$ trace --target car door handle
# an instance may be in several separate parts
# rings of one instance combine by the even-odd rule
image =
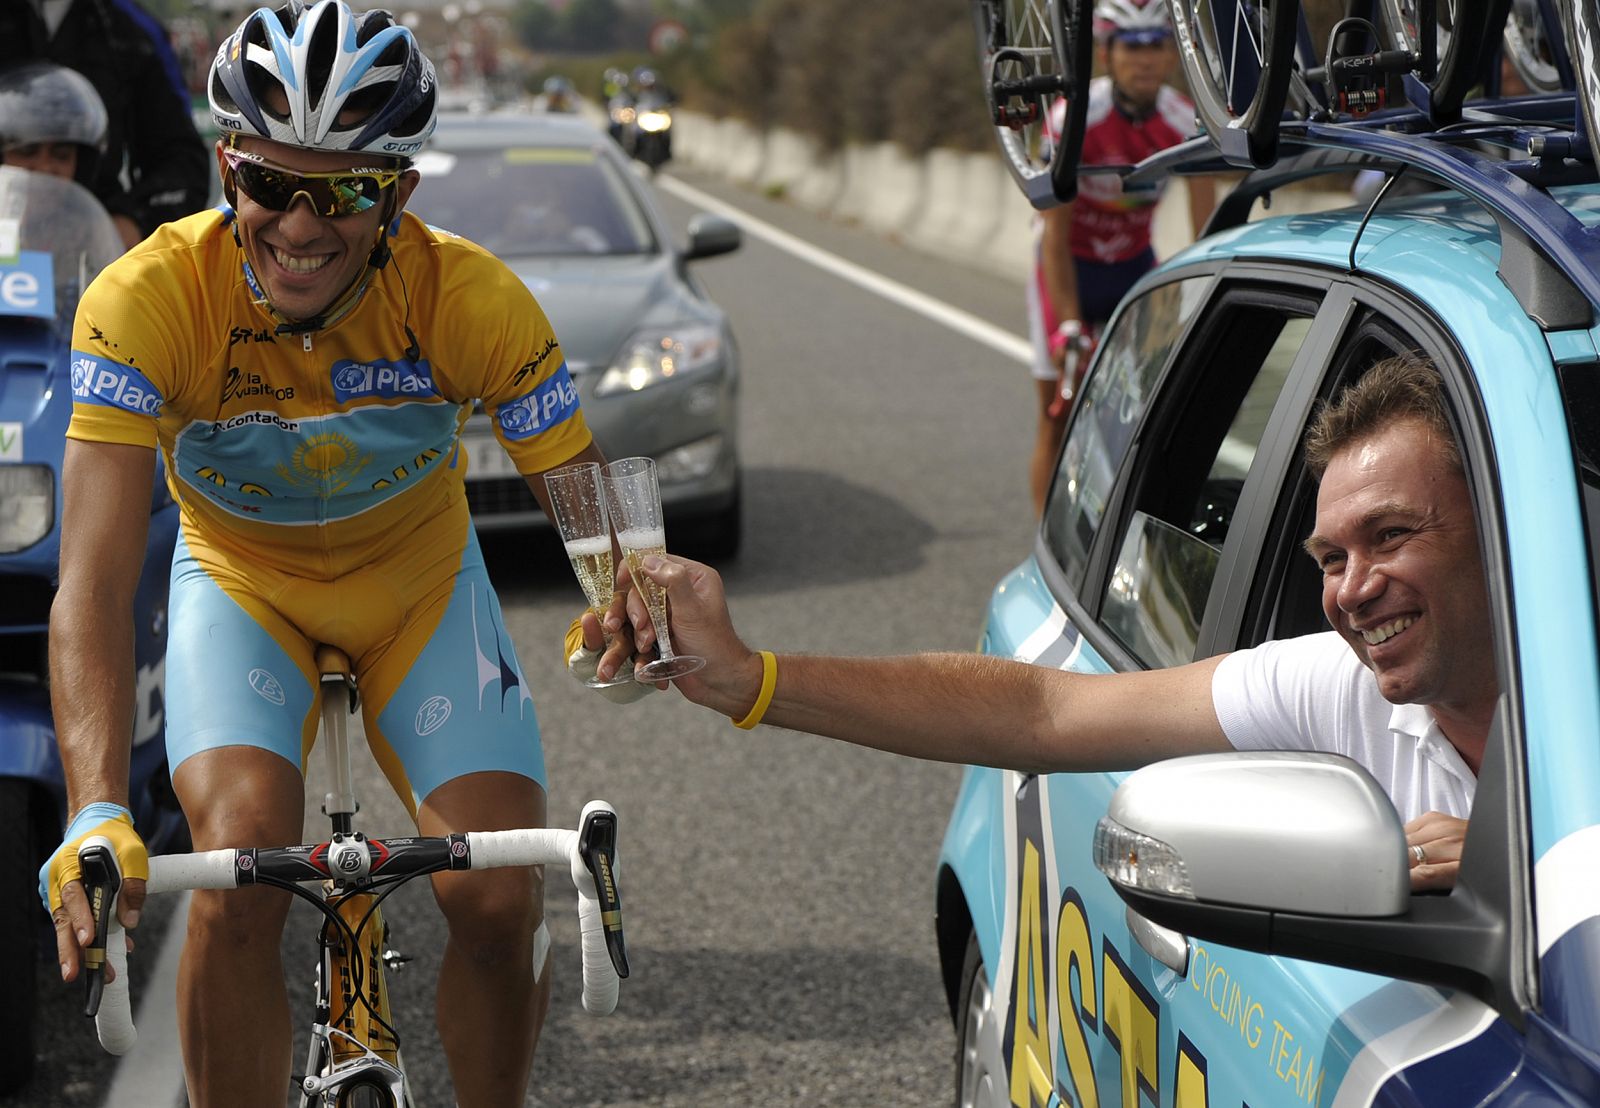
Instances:
[[[1190,959],[1190,944],[1187,936],[1154,923],[1138,913],[1130,905],[1126,912],[1126,924],[1130,933],[1142,948],[1161,964],[1172,970],[1181,978],[1186,978]]]

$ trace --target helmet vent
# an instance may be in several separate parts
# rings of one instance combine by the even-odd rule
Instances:
[[[330,79],[338,44],[338,19],[326,17],[337,14],[331,9],[324,11],[325,17],[317,20],[312,30],[312,34],[308,49],[306,69],[308,101],[312,105],[320,105]]]
[[[228,91],[222,79],[220,70],[213,68],[210,75],[210,84],[209,91],[212,102],[225,111],[231,113],[238,113],[240,109],[238,104]]]
[[[435,93],[431,87],[411,113],[393,127],[393,133],[402,137],[417,134],[425,128],[433,118],[435,106]]]

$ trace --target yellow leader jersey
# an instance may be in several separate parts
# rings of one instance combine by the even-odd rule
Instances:
[[[480,400],[520,472],[535,473],[565,462],[591,442],[560,347],[542,310],[522,282],[487,251],[404,214],[389,238],[393,259],[378,272],[352,312],[324,331],[283,335],[261,305],[226,210],[212,210],[166,225],[99,275],[84,294],[75,322],[71,376],[75,402],[68,437],[87,441],[159,446],[186,535],[220,552],[308,577],[330,579],[394,550],[462,499],[466,459],[458,438],[475,400]],[[451,533],[438,541],[459,545],[463,536]]]

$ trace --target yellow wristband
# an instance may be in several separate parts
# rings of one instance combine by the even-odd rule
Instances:
[[[584,646],[581,616],[573,620],[565,636],[563,659],[568,659],[578,650]]]
[[[733,721],[736,727],[748,730],[759,724],[771,703],[775,690],[777,666],[775,656],[771,651],[759,651],[763,665],[763,677],[760,692],[750,712],[742,719]]]

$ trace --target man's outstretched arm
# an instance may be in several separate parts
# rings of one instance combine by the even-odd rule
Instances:
[[[872,658],[787,655],[780,660],[774,694],[762,722],[914,757],[1043,772],[1128,769],[1173,755],[1231,750],[1212,706],[1211,677],[1219,658],[1165,670],[1109,676],[1076,674],[980,655],[945,653]],[[704,670],[674,682],[688,699],[736,719],[748,714],[762,686],[762,660],[734,631],[719,575],[709,566],[669,555],[646,565],[651,577],[667,588],[674,650],[707,658]],[[627,612],[642,650],[648,650],[655,638],[641,600],[630,590]],[[620,663],[620,654],[602,661],[603,675]]]

